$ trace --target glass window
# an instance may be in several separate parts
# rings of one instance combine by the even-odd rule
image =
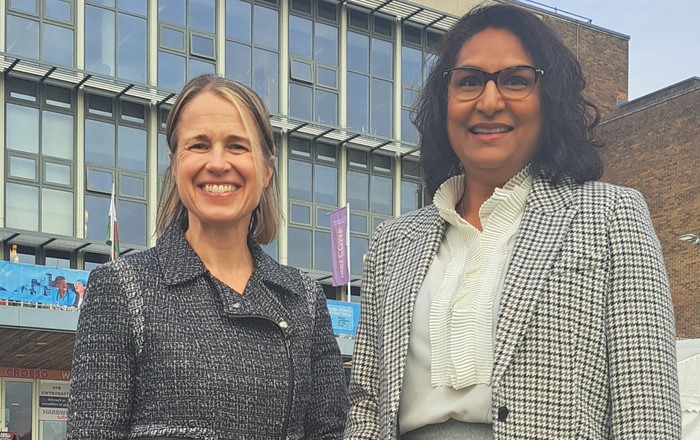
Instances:
[[[288,227],[288,265],[300,268],[311,269],[312,248],[312,231],[295,227]]]
[[[5,204],[5,223],[6,227],[32,231],[38,231],[39,208],[39,193],[37,187],[17,184],[13,183],[6,183]]]
[[[85,10],[85,68],[90,71],[106,75],[113,75],[116,73],[115,64],[115,32],[116,28],[115,17],[115,12],[98,7],[86,5]]]
[[[194,29],[210,33],[215,33],[215,0],[189,0],[188,13],[189,26]]]
[[[291,83],[289,87],[290,116],[300,118],[306,120],[311,120],[312,108],[312,87],[303,86],[298,84]]]
[[[74,120],[72,115],[44,110],[42,114],[42,153],[45,155],[69,160],[73,160],[74,144]]]
[[[276,50],[278,49],[278,12],[275,10],[255,5],[254,10],[254,14],[253,25],[254,29],[253,34],[253,43],[258,46]]]
[[[307,201],[312,201],[312,187],[311,183],[312,177],[312,164],[310,163],[297,160],[289,160],[289,170],[288,193],[290,198],[293,199]]]
[[[92,191],[107,193],[111,193],[111,191],[113,180],[113,176],[112,172],[99,170],[88,168],[87,173],[87,190]]]
[[[192,42],[191,40],[192,50],[191,48],[192,53],[198,55],[211,58],[213,59],[215,55],[214,43],[213,39],[209,37],[192,34]]]
[[[369,69],[369,36],[364,35],[353,32],[348,32],[348,52],[347,56],[348,60],[348,68],[355,71],[368,73]]]
[[[87,119],[85,122],[85,162],[93,164],[108,167],[115,167],[115,154],[114,150],[115,138],[114,124],[95,120]]]
[[[354,91],[347,94],[347,123],[348,127],[366,133],[369,129],[369,77],[349,72],[347,74],[347,89]]]
[[[216,50],[215,45],[216,13],[215,0],[179,0],[171,4],[169,0],[159,0],[159,19],[158,82],[159,87],[179,92],[184,85],[186,81],[203,74],[215,73]]]
[[[10,156],[10,176],[25,179],[36,180],[37,176],[37,165],[36,160],[27,158],[14,156]]]
[[[117,216],[120,226],[120,241],[125,244],[143,246],[147,245],[147,212],[146,208],[147,180],[147,122],[145,105],[132,101],[124,101],[112,98],[106,98],[109,104],[96,100],[104,110],[99,115],[91,116],[85,120],[85,159],[87,166],[87,177],[85,201],[88,222],[87,227],[87,239],[104,241],[104,226],[108,209],[103,214],[96,211],[108,205],[113,181],[118,189],[116,204],[117,208]],[[95,96],[88,94],[85,98],[91,103]],[[98,227],[98,221],[102,221],[102,228]]]
[[[392,137],[392,116],[393,112],[392,87],[391,82],[372,78],[371,103],[371,133],[386,137]]]
[[[315,59],[323,64],[338,65],[338,29],[337,27],[322,23],[315,23]]]
[[[10,8],[15,10],[27,12],[33,14],[37,14],[37,0],[10,0]]]
[[[322,231],[314,231],[314,269],[328,272],[332,272],[331,244],[330,233]]]
[[[145,18],[120,13],[118,16],[118,30],[119,34],[117,51],[118,55],[118,63],[117,76],[121,78],[143,84],[147,83],[146,79],[147,49],[147,23]]]
[[[71,67],[74,65],[73,54],[73,30],[64,27],[56,26],[49,24],[44,24],[43,29],[43,40],[42,44],[44,56],[43,60],[51,64]]]
[[[334,206],[338,204],[337,195],[337,185],[338,183],[337,168],[318,164],[314,165],[314,198],[317,203]]]
[[[312,58],[313,45],[312,38],[312,21],[295,15],[290,15],[289,20],[289,50],[290,54],[306,58]]]
[[[29,81],[7,76],[6,129],[6,147],[5,159],[8,164],[7,182],[5,187],[6,195],[4,208],[7,227],[70,236],[74,235],[74,202],[72,166],[74,158],[74,116],[72,112],[72,90],[41,83],[30,86]],[[53,219],[58,204],[62,207],[60,219]],[[34,100],[27,100],[26,96],[32,96]],[[61,108],[52,104],[59,103]]]
[[[311,225],[311,207],[297,204],[291,204],[290,215],[291,213],[290,220],[291,222],[304,224]]]
[[[126,196],[136,197],[141,198],[145,198],[145,180],[141,177],[137,177],[125,175],[120,175],[120,193]]]
[[[7,24],[6,43],[6,49],[8,53],[17,55],[23,58],[39,59],[39,22],[8,14],[6,20]]]
[[[185,26],[186,24],[185,20],[186,14],[186,0],[158,0],[158,19],[161,21],[168,22],[177,25]]]
[[[253,63],[253,89],[263,98],[271,112],[276,113],[279,107],[278,102],[279,97],[278,88],[279,69],[278,66],[278,53],[255,48],[254,50]]]
[[[228,41],[226,43],[226,73],[227,71],[230,78],[249,86],[251,85],[251,47],[246,45]]]
[[[51,183],[60,185],[71,186],[72,182],[71,166],[70,165],[47,162],[45,162],[45,180],[47,183]]]
[[[369,177],[366,173],[348,170],[347,175],[347,198],[350,205],[351,209],[358,209],[364,211],[369,211]]]
[[[350,241],[350,273],[358,277],[362,275],[364,268],[364,257],[367,251],[369,240],[366,238],[351,236]]]
[[[42,188],[42,211],[41,215],[42,227],[43,232],[68,236],[72,236],[74,227],[73,221],[74,201],[74,197],[72,192],[55,190],[48,188]]]
[[[371,186],[372,190],[371,197],[371,203],[370,210],[374,213],[378,213],[388,215],[392,215],[393,211],[393,206],[392,179],[384,176],[372,175],[371,180]]]
[[[6,107],[6,113],[7,122],[6,126],[7,134],[7,148],[12,150],[23,151],[29,153],[39,153],[39,110],[37,109],[8,103]]]
[[[247,43],[251,42],[251,14],[252,4],[239,0],[226,0],[226,37]]]
[[[185,57],[159,51],[158,56],[158,86],[164,88],[174,90],[180,90],[185,84]]]

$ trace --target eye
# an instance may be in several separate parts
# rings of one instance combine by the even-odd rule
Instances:
[[[462,88],[471,88],[480,87],[483,83],[483,79],[478,75],[473,74],[468,72],[463,72],[455,78],[456,82],[455,86]]]
[[[196,151],[200,150],[199,151],[207,149],[209,147],[205,144],[201,143],[194,143],[196,144],[192,144],[186,147],[187,150]]]
[[[250,151],[250,149],[248,146],[237,143],[233,143],[228,146],[228,149],[234,152],[238,153],[242,153]]]

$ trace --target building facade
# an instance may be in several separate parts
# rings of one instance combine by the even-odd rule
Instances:
[[[599,133],[606,143],[603,153],[605,168],[604,180],[621,185],[630,186],[640,191],[646,199],[657,234],[662,244],[676,316],[676,331],[679,338],[700,338],[700,277],[697,272],[700,265],[700,243],[680,240],[680,236],[700,236],[700,78],[692,78],[637,99],[621,106],[615,115],[605,120],[600,126]]]
[[[54,270],[90,270],[110,259],[105,237],[112,186],[116,187],[116,205],[122,253],[137,252],[155,244],[154,227],[162,176],[169,163],[164,131],[169,109],[186,80],[203,73],[215,73],[248,84],[264,97],[277,138],[277,160],[285,220],[277,240],[264,249],[279,261],[300,268],[321,282],[329,299],[359,301],[359,281],[372,232],[379,223],[430,203],[425,197],[418,160],[417,133],[410,120],[412,106],[431,65],[431,55],[444,32],[478,1],[324,0],[6,0],[0,8],[0,230],[2,260]],[[64,438],[65,423],[60,415],[70,363],[77,313],[71,306],[46,308],[12,304],[0,306],[0,401],[0,430],[16,430],[25,438],[48,440]],[[590,80],[589,97],[610,115],[627,92],[627,36],[594,26],[582,17],[558,13],[539,4],[525,5],[553,26],[578,55]],[[329,211],[350,204],[351,289],[331,286]],[[36,286],[55,286],[56,276],[36,281]]]

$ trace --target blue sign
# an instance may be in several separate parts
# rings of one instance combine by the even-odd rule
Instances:
[[[67,269],[11,262],[0,261],[0,300],[9,300],[60,306],[79,307],[84,299],[84,294],[88,281],[89,271]]]
[[[336,335],[349,335],[353,336],[356,334],[360,315],[360,305],[356,303],[344,302],[341,301],[327,300],[327,306],[329,310],[333,330]]]

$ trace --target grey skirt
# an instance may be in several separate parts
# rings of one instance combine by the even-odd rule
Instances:
[[[493,440],[493,424],[467,423],[451,419],[442,423],[428,425],[409,432],[401,436],[401,440]]]

